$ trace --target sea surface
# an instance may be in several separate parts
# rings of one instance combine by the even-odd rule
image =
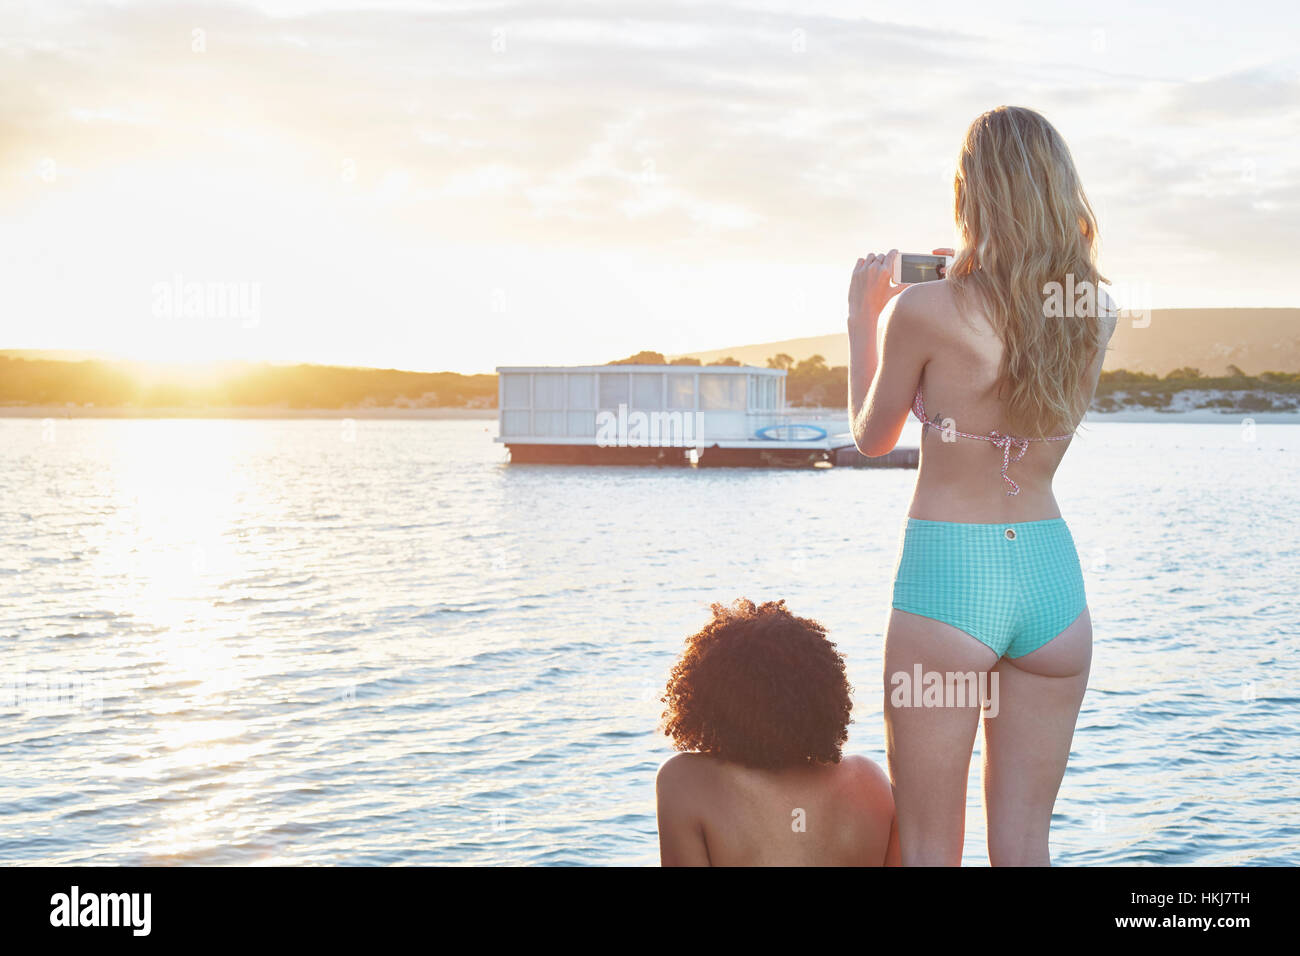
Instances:
[[[896,551],[914,471],[603,468],[508,465],[491,421],[0,420],[0,863],[75,864],[655,864],[653,778],[671,748],[657,729],[663,680],[686,635],[706,622],[711,601],[785,598],[795,612],[822,620],[848,659],[856,710],[847,749],[883,762],[881,644]],[[1097,638],[1093,669],[1052,829],[1056,864],[1300,864],[1300,425],[1099,423],[1081,433],[1057,477],[1057,495],[1081,552]],[[971,772],[966,863],[985,864],[978,744]]]

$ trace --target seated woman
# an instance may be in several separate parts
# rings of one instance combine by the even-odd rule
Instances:
[[[714,604],[712,621],[689,639],[667,685],[664,731],[680,752],[661,765],[657,779],[657,811],[662,865],[896,865],[897,843],[893,838],[893,800],[889,779],[880,767],[863,756],[841,757],[852,705],[843,659],[819,623],[792,615],[781,600],[760,605],[742,599],[729,608]]]

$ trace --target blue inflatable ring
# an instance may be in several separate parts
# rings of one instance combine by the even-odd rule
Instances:
[[[815,441],[827,438],[828,432],[824,429],[816,425],[804,423],[783,423],[768,426],[758,429],[755,434],[758,439],[773,441]],[[775,435],[774,431],[801,429],[814,433],[805,437],[792,438],[787,435]]]

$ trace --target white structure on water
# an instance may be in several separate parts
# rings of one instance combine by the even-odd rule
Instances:
[[[693,460],[703,465],[805,465],[845,459],[844,448],[857,455],[842,419],[836,422],[838,434],[829,434],[824,424],[800,423],[800,412],[786,408],[785,370],[740,366],[605,365],[564,367],[499,367],[499,441],[507,445],[513,462],[685,464]]]

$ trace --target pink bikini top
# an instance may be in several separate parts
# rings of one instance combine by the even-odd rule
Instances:
[[[995,430],[986,435],[981,435],[962,432],[954,429],[951,433],[959,437],[987,441],[1002,451],[1001,477],[1012,488],[1006,492],[1007,496],[1013,496],[1019,494],[1020,486],[1007,475],[1007,470],[1010,464],[1020,461],[1027,451],[1030,442],[1067,440],[1073,437],[1072,434],[1035,438],[1027,438],[1005,435]],[[945,426],[926,417],[921,390],[917,388],[912,411],[922,425],[943,430]],[[1012,455],[1013,446],[1017,451]]]

